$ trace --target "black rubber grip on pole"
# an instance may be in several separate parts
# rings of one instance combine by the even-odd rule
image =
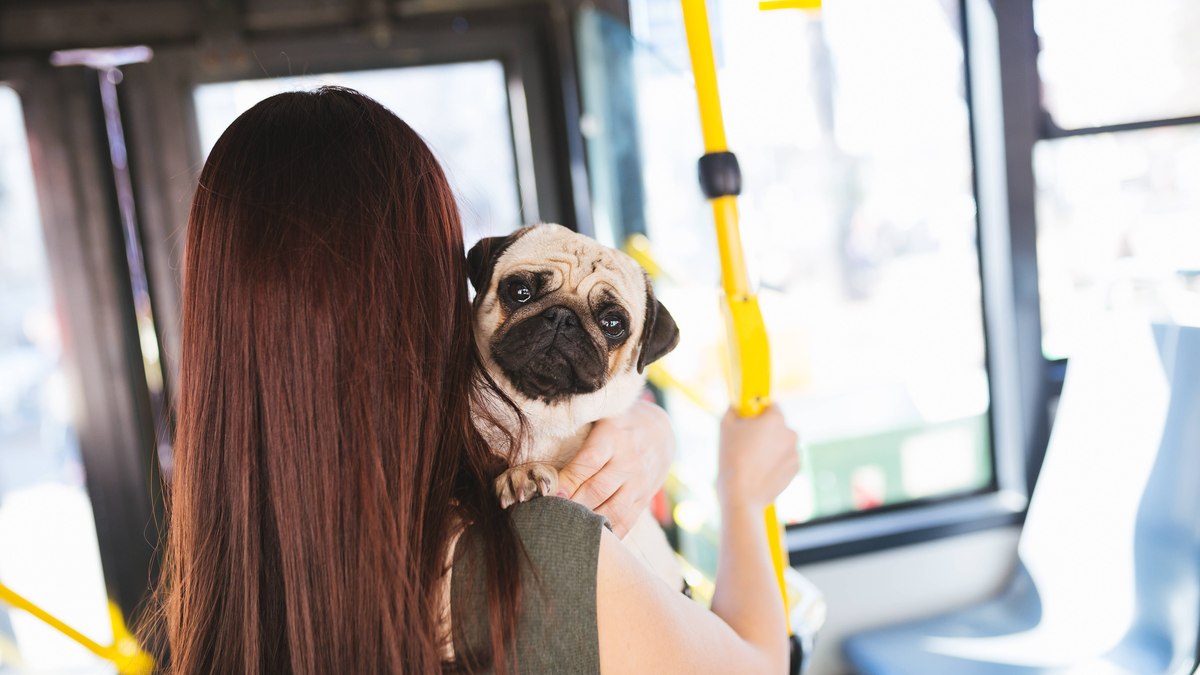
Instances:
[[[736,156],[731,152],[725,151],[705,154],[701,157],[698,164],[700,184],[706,197],[710,199],[726,196],[735,196],[740,194],[742,183],[740,169]]]
[[[805,671],[806,659],[808,655],[805,653],[799,636],[794,634],[789,637],[790,654],[789,669],[789,675],[802,675]]]

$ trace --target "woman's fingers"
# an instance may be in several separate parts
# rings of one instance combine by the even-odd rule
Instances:
[[[650,495],[657,492],[662,486],[668,475],[675,448],[675,436],[669,415],[658,405],[649,401],[638,401],[632,411],[638,421],[642,439],[637,451],[647,472],[647,486]]]
[[[621,482],[611,471],[606,469],[613,458],[613,444],[609,433],[598,424],[589,435],[580,450],[568,465],[564,466],[559,473],[560,496],[564,496],[580,503],[593,510],[609,499],[620,486]]]
[[[559,473],[559,496],[568,497],[608,518],[616,534],[623,537],[662,485],[673,452],[674,438],[666,412],[652,403],[638,401],[624,414],[597,421],[575,457]]]
[[[594,509],[595,512],[606,517],[610,523],[614,534],[623,539],[646,508],[648,501],[636,497],[632,491],[619,488],[608,500]]]

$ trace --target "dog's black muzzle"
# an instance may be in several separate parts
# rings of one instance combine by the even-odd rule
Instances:
[[[526,396],[548,402],[568,396],[593,392],[605,385],[607,366],[607,354],[582,325],[579,315],[572,309],[563,305],[556,305],[546,309],[539,314],[522,320],[492,343],[492,357],[519,392]]]

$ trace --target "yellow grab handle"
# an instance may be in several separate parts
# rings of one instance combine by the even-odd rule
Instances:
[[[821,0],[760,0],[759,5],[759,10],[791,9],[814,10],[821,8]]]
[[[735,410],[742,417],[754,417],[770,405],[770,361],[769,346],[757,295],[730,296],[726,291],[724,305],[731,361],[730,378],[730,392]]]
[[[6,586],[0,582],[0,601],[14,608],[24,610],[90,651],[97,656],[114,664],[121,675],[147,675],[154,670],[154,660],[141,649],[136,640],[126,628],[119,609],[112,601],[108,602],[108,609],[113,629],[114,643],[110,646],[101,645]]]
[[[768,341],[757,297],[751,289],[739,232],[736,197],[733,193],[711,197],[721,264],[725,314],[731,357],[730,396],[737,414],[753,417],[770,405],[770,362]],[[694,76],[706,154],[728,152],[722,115],[709,25],[704,0],[682,0],[683,16]],[[783,547],[782,532],[773,504],[763,512],[769,548],[787,622],[791,633],[789,605],[784,573],[788,562]]]

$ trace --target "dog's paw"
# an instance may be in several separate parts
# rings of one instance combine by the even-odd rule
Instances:
[[[558,471],[553,465],[545,463],[530,463],[514,467],[501,474],[495,481],[495,486],[502,508],[507,508],[513,504],[528,501],[535,497],[555,494],[558,488]]]

